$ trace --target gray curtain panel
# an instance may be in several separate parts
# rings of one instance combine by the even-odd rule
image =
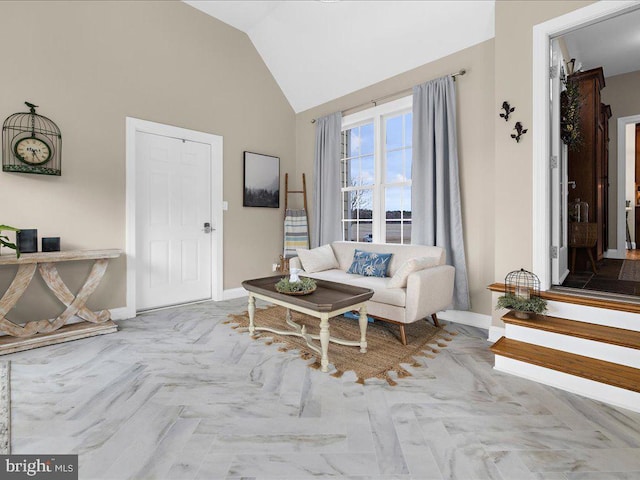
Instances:
[[[447,263],[455,267],[454,308],[458,310],[469,310],[470,303],[463,234],[459,185],[457,143],[455,83],[450,75],[413,87],[413,145],[412,168],[412,243],[443,247],[446,251]]]
[[[341,112],[337,112],[316,120],[316,136],[314,166],[313,217],[313,227],[311,231],[311,246],[315,247],[342,239],[341,225],[342,209],[340,192],[341,188],[340,181],[340,170]]]

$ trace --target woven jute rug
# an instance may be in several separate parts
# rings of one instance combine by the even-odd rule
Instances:
[[[367,378],[378,378],[386,380],[390,385],[397,385],[389,374],[394,371],[399,379],[412,375],[401,364],[407,364],[413,367],[420,367],[424,365],[416,360],[420,357],[432,358],[451,340],[454,333],[435,326],[426,320],[419,321],[406,325],[407,345],[402,345],[398,338],[398,326],[377,320],[367,326],[367,353],[361,354],[358,347],[346,346],[330,342],[328,355],[330,364],[336,368],[332,375],[340,378],[346,371],[354,371],[357,377],[357,382],[363,384]],[[263,331],[256,331],[253,338],[260,339],[269,345],[273,343],[281,343],[280,351],[297,350],[303,360],[316,359],[309,367],[320,369],[320,355],[309,348],[303,338],[292,336],[285,336]],[[284,321],[286,309],[279,306],[273,306],[263,309],[257,309],[255,315],[255,325],[284,330],[289,328]],[[359,340],[360,334],[358,321],[339,316],[329,320],[331,336],[351,340]],[[319,319],[292,311],[292,320],[301,325],[306,325],[308,333],[319,334]],[[241,329],[248,332],[249,317],[246,312],[239,315],[230,315],[227,323],[235,324],[232,328]]]
[[[636,260],[624,260],[620,271],[618,279],[621,280],[640,282],[640,261]]]

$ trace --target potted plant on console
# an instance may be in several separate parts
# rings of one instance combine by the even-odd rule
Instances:
[[[20,230],[14,227],[6,225],[0,225],[0,248],[3,246],[15,250],[17,259],[20,257],[20,251],[18,245],[10,242],[7,236],[2,234],[3,231],[8,231],[19,232]]]

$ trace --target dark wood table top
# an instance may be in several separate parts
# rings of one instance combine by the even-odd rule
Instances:
[[[318,289],[307,295],[299,296],[282,294],[276,291],[275,285],[283,276],[272,276],[262,278],[243,281],[242,286],[249,292],[263,295],[270,298],[286,302],[292,305],[320,312],[329,312],[365,302],[373,296],[374,290],[325,280],[315,279]]]

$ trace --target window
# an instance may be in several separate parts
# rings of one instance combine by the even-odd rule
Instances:
[[[343,239],[349,241],[411,244],[411,174],[412,152],[412,97],[410,96],[342,118],[341,182]]]

